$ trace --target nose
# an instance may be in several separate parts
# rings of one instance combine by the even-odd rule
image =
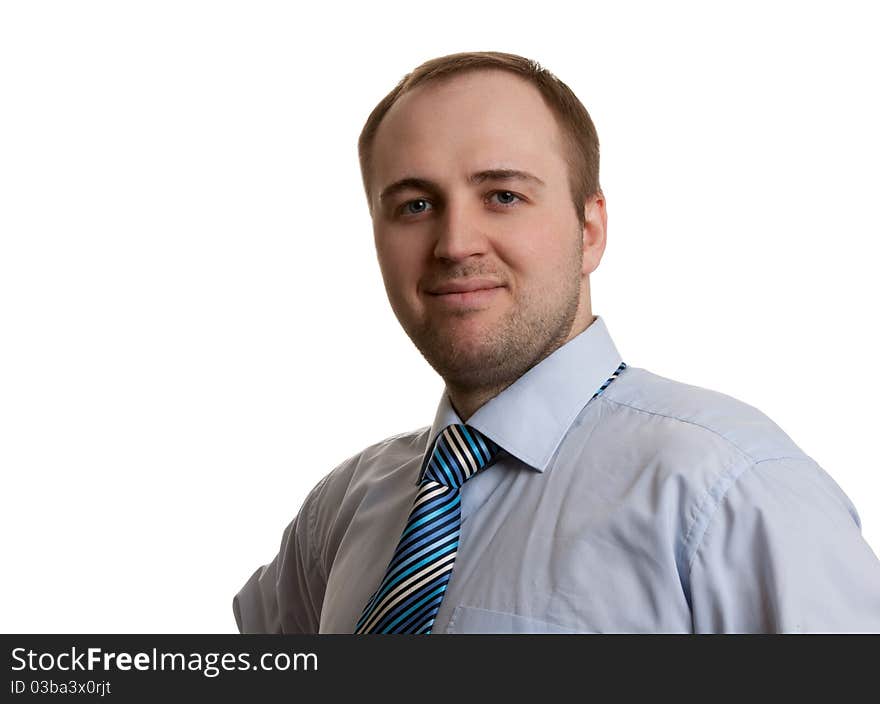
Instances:
[[[479,214],[463,202],[456,203],[449,199],[442,215],[437,220],[437,237],[433,253],[436,258],[454,261],[463,260],[475,255],[486,254],[488,247],[489,241]]]

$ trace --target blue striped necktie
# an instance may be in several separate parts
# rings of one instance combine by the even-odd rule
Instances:
[[[430,632],[451,575],[458,547],[461,524],[461,488],[465,481],[490,465],[497,457],[502,448],[474,428],[463,424],[448,425],[439,435],[430,460],[425,470],[408,520],[383,580],[368,602],[356,626],[355,633],[405,633],[426,634]]]
[[[421,479],[415,500],[400,540],[380,585],[370,598],[355,628],[355,633],[393,633],[430,634],[451,576],[458,547],[461,524],[461,488],[465,481],[493,463],[502,451],[501,447],[474,428],[464,424],[454,424],[446,427],[438,436],[433,452]],[[599,395],[628,366],[622,362],[589,400]]]

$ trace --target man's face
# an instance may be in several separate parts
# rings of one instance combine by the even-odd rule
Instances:
[[[390,304],[406,333],[434,369],[451,385],[467,389],[506,386],[589,324],[588,275],[597,266],[604,247],[605,210],[601,197],[588,203],[589,225],[581,229],[571,198],[562,137],[553,115],[535,87],[515,75],[500,70],[480,70],[425,84],[402,96],[384,118],[375,137],[370,198],[377,255]],[[492,170],[514,170],[533,175],[529,177],[474,176]],[[387,190],[402,179],[419,179],[425,183],[412,182]],[[470,292],[440,293],[451,288],[476,289]]]

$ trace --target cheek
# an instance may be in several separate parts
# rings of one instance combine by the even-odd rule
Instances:
[[[563,242],[558,228],[554,228],[545,222],[541,223],[536,222],[532,227],[512,233],[502,239],[498,249],[499,255],[513,273],[517,274],[528,280],[541,279],[558,276],[559,272],[566,267],[561,266],[566,258],[570,257],[573,245],[568,241]]]
[[[400,269],[402,263],[403,251],[401,247],[395,245],[393,240],[387,238],[380,240],[376,239],[376,250],[377,256],[380,266],[387,277],[391,276]]]
[[[406,247],[392,241],[387,240],[377,244],[377,256],[386,288],[393,299],[410,302],[417,297],[417,287],[421,272],[418,255],[411,247]]]
[[[390,267],[407,265],[411,267],[413,262],[419,260],[423,255],[419,239],[392,232],[375,238],[376,251],[380,261]]]

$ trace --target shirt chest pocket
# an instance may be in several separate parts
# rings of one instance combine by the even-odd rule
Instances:
[[[457,605],[454,610],[446,630],[447,633],[466,634],[511,634],[572,633],[583,633],[576,629],[516,614],[489,610],[471,606]]]

